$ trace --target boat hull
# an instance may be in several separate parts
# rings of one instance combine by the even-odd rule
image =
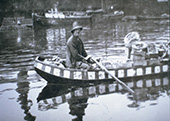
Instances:
[[[108,75],[105,71],[101,70],[90,70],[72,69],[62,68],[55,65],[52,65],[42,61],[38,60],[38,58],[37,58],[34,65],[35,71],[43,78],[48,82],[50,83],[67,82],[65,83],[72,82],[70,83],[75,82],[89,82],[108,81],[113,81],[114,79]],[[131,78],[139,78],[143,76],[150,76],[167,74],[168,76],[169,72],[169,60],[164,62],[163,62],[156,64],[157,63],[152,64],[148,64],[144,66],[138,66],[128,67],[113,69],[109,69],[110,74],[111,73],[120,79],[124,81],[126,81],[130,79]]]
[[[70,84],[76,83],[74,84],[81,83],[97,83],[105,81],[109,82],[113,82],[114,80],[113,79],[109,79],[95,80],[86,80],[74,79],[70,79],[57,76],[50,74],[39,69],[35,68],[35,71],[43,78],[49,83],[60,83],[67,84],[72,83]]]
[[[63,26],[68,25],[73,25],[71,24],[75,21],[78,21],[81,25],[85,25],[93,23],[91,22],[92,20],[91,21],[92,16],[78,16],[74,17],[58,18],[47,18],[44,16],[38,16],[34,15],[33,19],[34,21],[34,25],[37,26],[44,26],[42,27],[47,26],[58,26],[65,25]]]

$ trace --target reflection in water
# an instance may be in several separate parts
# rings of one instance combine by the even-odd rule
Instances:
[[[51,28],[46,30],[46,34],[47,46],[46,44],[48,51],[51,51],[55,54],[59,54],[65,52],[66,40],[66,30],[65,28],[61,28],[53,29]]]
[[[17,43],[20,43],[21,41],[21,30],[19,28],[18,31]]]
[[[17,84],[18,88],[15,90],[19,93],[19,97],[17,101],[20,103],[21,107],[21,109],[23,109],[26,116],[24,118],[25,120],[30,121],[35,121],[36,117],[31,115],[31,113],[29,111],[32,105],[33,105],[31,100],[29,99],[28,98],[29,86],[29,82],[20,82],[18,83]]]
[[[78,100],[71,99],[68,101],[70,110],[70,114],[74,116],[78,116],[74,119],[72,120],[74,121],[82,121],[83,119],[84,114],[85,116],[85,109],[87,106],[88,105],[87,102],[88,99],[86,98],[82,98],[84,99],[76,99]]]
[[[23,70],[19,72],[18,75],[18,81],[17,86],[19,87],[15,90],[19,93],[19,96],[17,100],[21,106],[21,110],[22,109],[24,110],[24,114],[26,115],[24,118],[25,120],[30,121],[35,121],[36,117],[31,115],[31,113],[29,111],[32,105],[33,105],[32,100],[28,99],[29,86],[29,82],[25,81],[28,75],[27,76],[27,71]]]
[[[88,102],[87,104],[89,98],[95,98],[100,95],[103,96],[114,93],[120,93],[124,94],[127,93],[121,86],[116,84],[112,82],[105,82],[98,84],[74,85],[70,85],[66,84],[59,83],[61,84],[47,84],[46,86],[39,95],[37,99],[39,105],[38,109],[42,111],[46,111],[52,109],[56,109],[58,105],[68,102],[70,111],[69,114],[73,115],[74,116],[78,116],[73,120],[79,120],[81,121],[83,116],[85,115],[85,109],[87,108],[88,104]],[[139,109],[142,108],[141,103],[144,102],[149,101],[151,106],[152,105],[157,105],[157,100],[163,93],[167,93],[167,95],[170,95],[170,90],[169,85],[170,87],[169,77],[157,77],[153,79],[148,78],[148,79],[143,78],[143,79],[131,81],[132,82],[129,82],[125,83],[135,91],[135,95],[134,96],[128,93],[127,97],[129,99],[133,102],[131,104],[126,105],[130,108],[135,108]]]
[[[49,28],[51,29],[47,29],[46,31],[47,35],[46,33],[47,38],[46,36],[47,40],[48,41],[56,41],[54,40],[59,41],[66,41],[66,29],[65,28],[61,28],[55,29]]]
[[[134,102],[131,104],[127,106],[132,107],[136,107],[141,108],[139,107],[141,102],[146,102],[148,100],[150,101],[150,105],[157,105],[158,102],[157,101],[160,96],[162,96],[163,93],[165,93],[170,96],[170,89],[169,85],[170,87],[169,77],[165,77],[163,78],[147,79],[144,80],[146,81],[140,80],[139,79],[136,83],[136,87],[138,88],[134,88],[135,93],[134,98],[133,96]],[[128,97],[131,99],[132,99],[132,97]]]
[[[43,28],[39,30],[40,29],[36,29],[34,30],[35,34],[35,38],[34,36],[35,42],[35,49],[39,51],[40,51],[41,54],[45,56],[56,55],[58,55],[62,57],[63,58],[65,58],[66,43],[67,39],[67,27],[63,28],[59,28],[61,27],[57,28]]]

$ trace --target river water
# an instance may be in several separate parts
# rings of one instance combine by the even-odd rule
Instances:
[[[25,120],[30,121],[47,121],[45,120],[54,121],[99,121],[170,121],[170,100],[170,80],[168,76],[160,75],[156,77],[143,78],[136,80],[128,80],[128,86],[132,86],[132,82],[136,82],[136,86],[133,88],[136,93],[136,100],[134,100],[132,96],[119,85],[104,82],[99,84],[76,85],[56,84],[49,84],[35,72],[33,66],[35,57],[39,55],[48,56],[57,55],[63,58],[65,57],[66,46],[66,42],[70,35],[71,26],[43,28],[38,28],[23,30],[20,29],[3,31],[0,32],[0,101],[0,121],[21,121]],[[126,34],[132,31],[138,31],[143,41],[149,42],[158,41],[165,41],[170,37],[169,32],[170,34],[169,20],[153,20],[137,21],[133,20],[125,21],[120,21],[108,20],[92,24],[94,26],[85,25],[81,34],[87,53],[95,57],[106,58],[112,59],[116,57],[120,58],[124,57],[123,43],[123,39]]]

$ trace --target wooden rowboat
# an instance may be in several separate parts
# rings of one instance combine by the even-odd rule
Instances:
[[[89,70],[77,69],[73,69],[61,67],[61,66],[56,64],[49,59],[42,59],[41,57],[37,57],[35,60],[35,62],[34,67],[36,72],[43,78],[50,83],[65,82],[88,82],[103,81],[107,81],[112,80],[114,79],[103,70],[97,69],[99,70]],[[113,63],[113,66],[108,66],[107,63],[103,63],[103,65],[107,68],[110,73],[122,80],[123,79],[140,77],[145,76],[150,76],[163,74],[167,74],[169,73],[170,63],[169,58],[164,58],[166,59],[152,59],[146,60],[128,61],[127,62],[122,64],[118,63],[117,64]]]

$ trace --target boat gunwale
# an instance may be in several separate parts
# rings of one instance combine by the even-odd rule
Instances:
[[[61,20],[65,20],[69,19],[67,20],[74,19],[88,19],[92,18],[92,15],[80,16],[66,16],[63,18],[48,18],[44,16],[38,15],[34,15],[34,17],[42,19],[48,19]]]
[[[84,69],[80,69],[68,68],[63,68],[53,64],[49,64],[41,61],[39,60],[38,59],[39,56],[34,60],[44,65],[47,65],[51,67],[57,68],[61,70],[65,70],[74,71],[80,71],[84,72],[85,71],[89,71]],[[95,71],[93,70],[92,70],[90,71]]]
[[[87,83],[85,82],[90,83],[95,83],[106,81],[104,82],[114,81],[114,79],[112,78],[96,79],[78,79],[66,78],[63,76],[57,76],[50,73],[48,73],[43,70],[41,70],[36,67],[34,67],[36,72],[49,83],[57,83],[62,82],[67,83],[71,83],[75,82],[76,83],[78,82]],[[164,72],[156,74],[143,75],[139,76],[124,77],[120,78],[123,82],[130,82],[134,80],[135,79],[139,79],[144,76],[146,77],[150,77],[154,75],[157,76],[158,76],[158,75],[162,77],[163,76],[168,76],[169,78],[170,74],[169,76],[169,70],[168,72]],[[44,74],[49,75],[52,76],[53,80],[49,79],[48,77],[46,78],[45,79]],[[39,74],[42,73],[43,73],[43,74]],[[56,78],[53,78],[54,77]]]
[[[57,66],[58,65],[51,64],[44,62],[43,62],[39,60],[38,59],[39,56],[34,60],[44,65],[51,66],[49,67],[57,68],[61,70],[75,71],[75,72],[79,71],[84,72],[93,72],[104,71],[102,70],[93,70],[81,69],[69,68],[65,68]],[[165,64],[163,63],[167,63],[168,64],[170,60],[169,59],[165,61],[160,62],[162,61],[159,62],[161,63],[156,63],[145,65],[137,65],[130,67],[125,67],[115,68],[109,69],[107,70],[112,71],[115,70],[113,71],[120,70],[125,69],[123,70],[134,69],[141,68],[155,66],[160,66]],[[147,63],[151,61],[150,60],[148,61],[147,62]]]

